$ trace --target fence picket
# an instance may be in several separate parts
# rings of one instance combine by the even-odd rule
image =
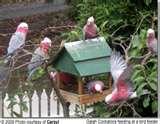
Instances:
[[[28,109],[28,111],[23,111],[23,117],[30,117],[30,101],[26,91],[25,90],[25,94],[23,98],[23,101],[26,102],[26,105]]]
[[[4,104],[3,108],[5,109],[3,109],[4,111],[3,115],[4,113],[4,117],[11,117],[11,109],[9,109],[7,108],[10,103],[11,102],[7,101],[9,97],[8,98],[8,93],[6,93],[4,100]]]
[[[26,90],[25,93],[26,94],[22,97],[15,95],[17,96],[13,96],[16,98],[17,103],[24,102],[26,102],[26,105],[28,109],[28,111],[22,111],[22,109],[18,104],[14,105],[13,110],[14,111],[18,114],[19,114],[23,117],[63,117],[63,109],[61,104],[59,102],[59,106],[58,106],[57,101],[57,97],[53,89],[49,91],[48,91],[44,89],[43,88],[43,92],[37,92],[36,89],[33,93],[29,94]],[[9,95],[8,97],[8,93],[6,93],[3,98],[3,117],[16,117],[16,115],[12,113],[11,112],[11,108],[9,109],[7,108],[10,103],[10,101],[8,101]],[[73,117],[75,114],[75,104],[71,104],[70,107],[70,115]],[[58,107],[58,111],[57,110]],[[59,111],[59,113],[57,112]]]
[[[32,117],[39,117],[39,108],[38,104],[39,106],[39,101],[38,96],[36,91],[34,91],[32,98],[32,102],[31,100],[32,106]]]
[[[41,95],[41,117],[47,117],[48,115],[48,111],[47,113],[48,109],[47,96],[45,89],[44,89]]]

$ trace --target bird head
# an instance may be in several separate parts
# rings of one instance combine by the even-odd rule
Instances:
[[[147,34],[147,38],[151,39],[154,38],[155,38],[155,31],[154,30],[150,28],[149,30],[148,28]]]
[[[49,49],[50,48],[51,48],[52,41],[50,41],[52,40],[47,37],[46,37],[41,41],[40,46],[40,48],[46,53],[48,53]]]
[[[87,25],[91,25],[94,24],[94,17],[92,16],[90,17],[89,17],[87,21]]]
[[[20,32],[26,34],[28,33],[28,24],[24,22],[23,22],[19,24],[17,28],[16,32]]]
[[[102,93],[103,91],[102,90],[102,86],[99,84],[95,84],[94,89],[98,92]]]

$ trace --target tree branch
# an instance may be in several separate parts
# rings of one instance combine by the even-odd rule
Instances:
[[[56,92],[56,94],[58,97],[61,103],[62,104],[64,117],[69,117],[69,105],[70,105],[64,98],[61,94],[60,91],[59,87],[57,86],[56,82],[51,79],[50,74],[47,68],[47,66],[45,70],[47,72],[48,78],[50,81],[53,87],[55,92]]]

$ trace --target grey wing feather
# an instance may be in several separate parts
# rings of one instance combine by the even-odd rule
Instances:
[[[32,57],[32,58],[29,65],[28,64],[28,68],[29,72],[38,67],[42,65],[47,58],[48,60],[48,56],[44,54],[44,52],[38,47],[35,51],[33,56]]]
[[[153,44],[153,46],[152,47],[154,52],[157,53],[158,51],[157,43],[157,39],[155,37]]]
[[[28,64],[28,68],[29,72],[34,69],[43,64],[44,60],[43,57],[42,57],[39,55],[33,55],[32,59],[31,60],[29,66]]]
[[[7,48],[8,54],[12,54],[15,50],[19,49],[21,46],[25,44],[25,37],[21,36],[23,35],[18,34],[14,33],[16,34],[13,34],[10,40],[8,50]]]

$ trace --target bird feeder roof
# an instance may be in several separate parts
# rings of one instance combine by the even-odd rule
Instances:
[[[91,39],[83,41],[84,40],[72,42],[66,43],[65,43],[63,48],[61,50],[57,55],[53,61],[53,67],[58,70],[62,72],[66,72],[80,77],[94,75],[103,73],[110,72],[110,60],[111,50],[105,39],[103,37],[99,37],[97,38]]]

